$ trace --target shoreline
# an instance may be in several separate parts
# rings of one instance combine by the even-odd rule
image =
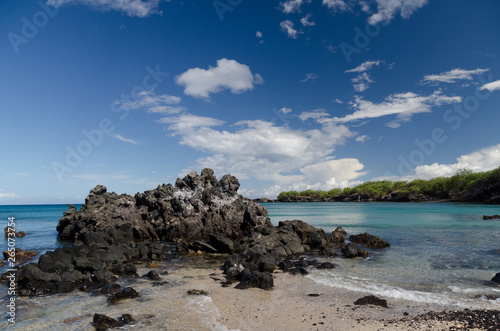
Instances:
[[[354,305],[356,300],[371,293],[331,287],[317,283],[301,275],[292,275],[278,270],[274,272],[274,289],[268,290],[253,288],[242,290],[234,288],[235,283],[229,287],[221,287],[226,275],[211,261],[199,262],[199,258],[184,264],[160,263],[160,267],[155,269],[160,275],[167,271],[168,275],[162,275],[160,281],[155,282],[142,278],[130,278],[121,280],[122,286],[130,286],[136,289],[140,295],[138,299],[129,299],[114,305],[109,305],[106,300],[106,296],[76,291],[62,295],[27,298],[19,298],[25,308],[20,313],[20,317],[15,328],[92,329],[92,318],[94,313],[103,314],[114,318],[128,312],[137,320],[128,327],[139,330],[184,330],[188,329],[205,330],[239,330],[243,331],[266,330],[427,330],[447,330],[451,327],[460,327],[462,323],[433,320],[419,320],[418,316],[426,313],[458,308],[451,306],[423,303],[400,299],[387,298],[388,308],[370,305]],[[206,291],[208,295],[188,295],[187,291],[193,289]],[[140,276],[152,270],[143,266],[137,269]],[[71,301],[73,308],[65,307]],[[44,315],[43,320],[36,320]]]

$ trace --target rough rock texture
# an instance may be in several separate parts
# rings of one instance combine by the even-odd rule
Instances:
[[[361,234],[355,235],[351,235],[349,238],[351,242],[356,242],[354,243],[360,244],[367,248],[383,248],[391,246],[388,242],[377,236],[374,236],[367,233],[363,233]]]
[[[261,205],[251,200],[238,195],[239,181],[231,175],[225,175],[218,182],[211,169],[203,169],[200,176],[194,170],[182,179],[177,179],[175,186],[162,184],[155,189],[142,193],[138,193],[133,197],[126,194],[119,195],[107,192],[106,187],[99,185],[92,189],[80,211],[71,205],[59,222],[57,230],[61,239],[70,241],[83,240],[86,233],[91,231],[104,232],[127,223],[132,225],[134,240],[155,240],[176,241],[180,239],[195,240],[208,240],[211,234],[217,235],[221,234],[232,240],[240,239],[246,235],[250,229],[258,225],[271,226],[266,209]]]
[[[164,245],[150,242],[133,243],[132,232],[129,225],[124,225],[107,233],[86,232],[83,243],[73,246],[68,246],[47,252],[40,256],[37,264],[30,263],[20,268],[16,273],[16,281],[19,292],[22,296],[28,296],[70,292],[77,288],[83,291],[88,291],[101,288],[114,282],[118,276],[137,276],[137,268],[132,262],[139,261],[147,261],[169,257],[171,253]]]
[[[376,305],[388,308],[388,305],[386,300],[385,299],[381,299],[375,296],[371,295],[369,295],[361,298],[354,302],[354,304],[359,305]]]
[[[361,257],[365,257],[369,254],[365,251],[355,243],[352,242],[347,245],[343,245],[341,249],[342,254],[347,258]]]
[[[33,258],[38,255],[38,252],[25,250],[19,248],[15,248],[15,251],[3,251],[3,255],[5,259],[14,258],[16,264],[21,265],[25,263],[27,261]]]

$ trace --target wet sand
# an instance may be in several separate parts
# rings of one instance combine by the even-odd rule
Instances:
[[[152,281],[142,278],[121,281],[122,286],[131,286],[139,292],[140,297],[136,299],[129,299],[114,305],[108,304],[104,295],[76,292],[63,295],[20,299],[23,303],[20,308],[18,322],[13,329],[26,330],[93,330],[92,319],[94,313],[104,314],[116,318],[125,313],[131,314],[137,321],[123,328],[132,330],[327,330],[447,330],[452,326],[461,326],[456,322],[428,321],[414,321],[412,317],[431,311],[441,311],[448,307],[420,303],[397,299],[387,298],[388,308],[373,305],[363,306],[354,305],[355,300],[370,294],[340,289],[318,284],[301,275],[293,275],[276,271],[274,275],[274,290],[268,291],[253,288],[244,290],[235,289],[233,285],[227,288],[221,285],[225,278],[221,270],[215,267],[218,263],[212,263],[211,266],[195,267],[196,264],[184,265],[163,265],[157,270],[159,274],[168,271],[160,281]],[[188,295],[187,291],[193,289],[206,291],[208,295]],[[151,269],[139,268],[138,275],[144,275]]]

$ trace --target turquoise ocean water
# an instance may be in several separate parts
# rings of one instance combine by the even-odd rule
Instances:
[[[339,267],[329,271],[313,271],[308,277],[317,282],[330,286],[366,291],[387,297],[411,299],[416,301],[448,304],[476,308],[500,308],[500,299],[491,300],[492,296],[500,296],[500,289],[487,282],[500,270],[500,220],[482,220],[482,215],[500,214],[500,206],[456,203],[393,203],[334,202],[330,203],[287,203],[265,204],[273,224],[277,225],[280,220],[301,219],[328,232],[334,231],[337,226],[343,227],[350,234],[368,233],[382,237],[391,244],[390,248],[369,251],[368,259],[349,259],[337,258],[333,260]]]
[[[492,300],[492,296],[500,296],[500,287],[495,287],[487,282],[500,270],[500,220],[483,221],[482,215],[500,214],[500,206],[450,203],[379,203],[335,202],[331,203],[280,203],[264,204],[274,225],[283,220],[301,219],[329,233],[340,225],[350,234],[367,233],[380,236],[391,244],[390,248],[369,251],[368,259],[346,259],[338,257],[331,260],[339,266],[329,271],[314,270],[307,276],[316,282],[331,286],[366,291],[386,297],[403,298],[419,301],[458,305],[463,307],[500,309],[500,299]],[[2,229],[8,224],[8,217],[16,217],[16,230],[24,230],[28,236],[16,240],[16,247],[41,252],[54,249],[64,244],[57,239],[56,225],[67,205],[39,205],[35,206],[0,206],[0,225]],[[0,240],[3,244],[2,251],[8,246],[6,240]]]

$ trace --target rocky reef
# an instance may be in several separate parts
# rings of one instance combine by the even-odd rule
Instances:
[[[182,179],[177,179],[174,187],[170,184],[159,185],[156,189],[133,195],[109,193],[106,187],[99,185],[93,188],[79,211],[71,205],[59,222],[57,229],[60,239],[72,241],[82,241],[86,233],[94,231],[105,232],[111,229],[115,229],[124,224],[131,224],[134,240],[157,240],[177,242],[181,239],[188,240],[208,240],[211,234],[222,234],[233,240],[243,238],[251,228],[260,225],[271,226],[266,209],[261,205],[237,194],[239,183],[236,177],[229,175],[224,175],[218,182],[212,169],[202,169],[200,176],[194,170]]]
[[[15,274],[20,294],[26,296],[69,292],[75,289],[109,294],[106,289],[119,277],[138,277],[136,264],[174,258],[179,255],[196,255],[208,253],[227,254],[223,267],[227,280],[223,285],[239,282],[235,287],[241,289],[256,287],[268,290],[273,287],[273,273],[276,268],[295,274],[307,274],[308,267],[335,268],[334,264],[327,262],[320,263],[310,256],[335,257],[339,249],[345,258],[365,257],[368,253],[358,244],[373,248],[388,247],[388,243],[377,237],[366,234],[350,237],[351,243],[344,244],[346,231],[340,228],[329,234],[300,220],[279,222],[278,226],[272,226],[266,208],[256,202],[238,195],[239,181],[229,174],[217,180],[211,169],[203,169],[200,176],[194,171],[175,182],[175,187],[169,184],[133,196],[108,192],[106,187],[99,185],[92,189],[80,211],[70,204],[57,226],[60,239],[69,241],[69,245],[42,254],[37,262],[22,266]],[[152,279],[159,279],[157,272],[151,272],[143,276]]]

